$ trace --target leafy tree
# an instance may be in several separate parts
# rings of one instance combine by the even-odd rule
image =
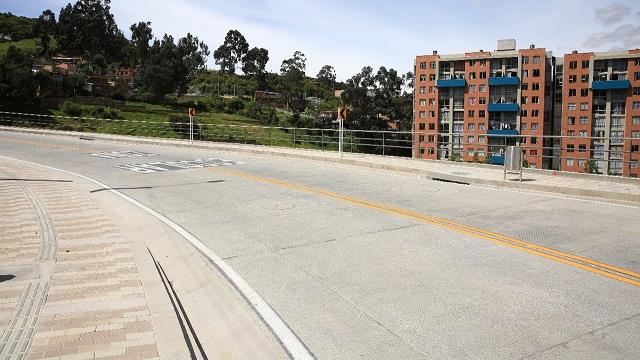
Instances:
[[[304,78],[305,74],[306,66],[306,58],[304,54],[299,51],[295,51],[292,58],[284,60],[281,65],[281,74],[290,81],[300,81]]]
[[[254,76],[262,74],[265,72],[266,65],[269,59],[268,50],[261,48],[254,47],[248,51],[246,55],[242,58],[242,70],[245,75],[250,75]]]
[[[151,22],[138,22],[137,24],[133,24],[129,27],[132,33],[131,42],[135,50],[135,58],[138,64],[143,64],[146,60],[149,54],[150,48],[150,42],[153,38],[153,35],[151,26]]]
[[[9,12],[7,13],[0,13],[0,34],[8,35],[11,36],[13,41],[16,41],[24,39],[32,38],[33,36],[32,28],[36,20],[34,19],[14,15]]]
[[[47,9],[39,16],[37,20],[33,26],[33,34],[38,37],[40,41],[41,51],[41,55],[47,55],[51,53],[50,45],[52,36],[56,33],[57,25],[55,14],[51,10]]]
[[[35,78],[31,70],[33,63],[31,56],[28,52],[24,51],[13,46],[10,46],[5,55],[0,58],[0,108],[9,109],[15,109],[20,107],[32,105],[36,96],[37,88],[37,84]]]
[[[325,86],[332,89],[335,89],[336,75],[335,70],[332,66],[328,65],[324,65],[320,70],[316,77],[319,82]]]
[[[60,50],[69,55],[91,58],[101,54],[108,62],[120,61],[123,56],[123,49],[128,42],[118,28],[114,18],[110,11],[110,0],[79,0],[73,5],[69,4],[60,11],[58,23],[58,34],[57,38]]]
[[[234,74],[236,66],[245,56],[249,50],[249,46],[244,36],[238,30],[231,30],[226,34],[224,43],[216,50],[214,52],[214,57],[217,65],[220,65],[221,70],[224,72],[228,72]]]
[[[208,47],[196,37],[190,34],[183,38],[179,39],[177,45],[172,36],[165,34],[161,41],[156,40],[150,50],[149,56],[142,70],[140,78],[141,84],[151,95],[156,100],[162,100],[164,96],[177,90],[180,94],[185,91],[191,78],[196,76],[205,69],[206,59],[209,54]]]

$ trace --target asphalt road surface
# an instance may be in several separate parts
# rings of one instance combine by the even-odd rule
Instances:
[[[640,211],[638,207],[548,195],[431,181],[397,173],[295,159],[226,152],[0,132],[0,155],[72,171],[108,184],[178,223],[226,260],[271,306],[318,359],[548,358],[601,359],[640,359],[640,279],[635,277],[640,270]]]

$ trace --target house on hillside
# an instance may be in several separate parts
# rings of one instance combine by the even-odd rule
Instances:
[[[116,80],[119,80],[124,82],[128,85],[129,89],[133,89],[135,80],[138,72],[137,68],[129,67],[121,67],[123,68],[119,68],[116,72]]]
[[[0,34],[0,43],[12,42],[12,37],[8,35]]]
[[[276,108],[277,107],[281,107],[285,104],[283,98],[280,93],[276,92],[260,91],[255,91],[254,96],[254,100],[262,105]]]

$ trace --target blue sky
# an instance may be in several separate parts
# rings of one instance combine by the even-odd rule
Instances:
[[[282,0],[112,0],[112,10],[121,29],[128,35],[128,26],[137,21],[151,21],[154,33],[159,38],[166,32],[179,38],[189,32],[198,36],[208,44],[212,51],[221,44],[227,30],[236,29],[244,34],[251,46],[266,47],[270,53],[269,70],[278,71],[282,61],[296,50],[300,50],[307,55],[307,72],[314,76],[323,64],[335,66],[339,79],[344,80],[368,65],[376,68],[383,65],[404,72],[412,70],[414,55],[431,53],[435,49],[441,54],[495,49],[497,39],[516,38],[519,47],[524,48],[531,44],[548,49],[559,55],[575,50],[604,51],[621,48],[639,48],[640,42],[640,4],[637,0],[619,1],[572,0],[505,1],[479,0],[350,1],[326,0],[286,1]],[[70,1],[50,0],[1,0],[0,11],[10,11],[19,15],[36,17],[47,7],[56,13]],[[212,58],[208,66],[216,67]]]

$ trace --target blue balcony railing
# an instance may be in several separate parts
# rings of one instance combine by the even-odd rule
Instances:
[[[601,81],[593,81],[592,86],[592,90],[610,90],[629,89],[631,85],[629,80],[611,80],[605,81],[599,80]]]
[[[496,86],[515,85],[519,85],[520,81],[518,77],[490,77],[489,80],[488,84],[491,86]]]
[[[488,111],[491,112],[517,112],[519,109],[519,105],[516,103],[492,103],[488,104]]]
[[[466,83],[465,79],[444,79],[442,80],[437,80],[436,85],[439,88],[444,88],[461,87],[465,87]]]
[[[490,129],[486,132],[489,137],[496,136],[508,136],[519,135],[519,134],[518,130],[512,129]]]

